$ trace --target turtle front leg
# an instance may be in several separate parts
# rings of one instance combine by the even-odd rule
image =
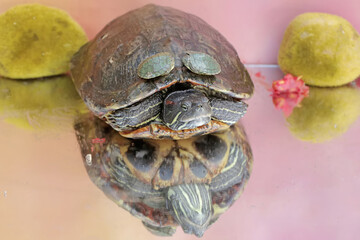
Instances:
[[[173,235],[175,233],[176,229],[176,227],[174,226],[157,226],[147,223],[149,222],[142,221],[142,222],[146,229],[152,233],[153,234],[159,236],[164,236],[168,237]]]
[[[157,93],[147,98],[141,102],[136,103],[130,106],[113,111],[105,115],[106,122],[112,126],[115,130],[119,131],[130,130],[141,126],[146,124],[155,119],[159,116],[162,106],[163,99],[160,93]]]
[[[210,98],[210,103],[212,111],[212,115],[211,117],[215,119],[225,123],[229,125],[232,125],[236,123],[239,119],[243,117],[247,110],[247,104],[241,101],[234,101],[217,98]]]

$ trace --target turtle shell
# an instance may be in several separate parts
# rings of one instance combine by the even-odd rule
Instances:
[[[165,198],[165,193],[169,186],[178,184],[203,182],[208,186],[211,195],[212,209],[210,224],[216,221],[222,212],[228,209],[240,195],[250,175],[252,163],[252,154],[243,129],[241,125],[235,125],[221,133],[211,134],[183,140],[145,140],[127,139],[121,136],[106,123],[92,116],[86,115],[77,121],[75,125],[76,134],[81,148],[84,164],[90,178],[110,199],[135,216],[141,219],[146,227],[154,233],[159,234],[171,235],[179,224],[175,219],[168,207]]]
[[[71,74],[77,90],[87,105],[97,116],[101,117],[111,111],[129,106],[161,90],[166,89],[177,83],[187,83],[200,88],[205,88],[221,96],[226,96],[237,99],[247,99],[252,95],[254,87],[249,75],[232,45],[217,31],[198,17],[172,8],[157,6],[151,4],[127,13],[117,18],[110,23],[91,41],[82,47],[72,59]],[[221,68],[221,72],[217,73],[217,69],[209,71],[218,74],[212,75],[195,74],[185,67],[182,61],[187,52],[197,52],[204,53],[214,58]],[[164,75],[158,74],[152,79],[146,79],[146,73],[139,73],[138,69],[145,59],[158,54],[165,58],[169,52],[174,58],[174,62],[170,72],[164,71]]]

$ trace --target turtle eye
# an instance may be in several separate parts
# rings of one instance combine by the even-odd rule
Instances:
[[[174,58],[171,53],[166,52],[162,52],[157,54],[156,54],[147,58],[142,62],[141,63],[138,68],[137,73],[140,78],[147,79],[151,79],[157,77],[166,75],[171,72],[172,69],[174,68],[175,62]]]
[[[221,68],[218,62],[211,56],[205,53],[198,52],[192,51],[187,51],[185,55],[182,59],[183,64],[191,71],[194,73],[202,75],[213,75],[217,74],[221,72]]]
[[[183,111],[187,111],[188,110],[188,106],[186,104],[182,104],[181,107]]]

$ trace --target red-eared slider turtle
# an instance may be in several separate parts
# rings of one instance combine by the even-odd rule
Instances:
[[[234,48],[221,34],[198,17],[175,9],[153,5],[146,6],[128,13],[112,21],[91,41],[82,47],[72,60],[71,74],[77,90],[89,108],[99,117],[103,119],[124,136],[135,138],[168,138],[179,139],[216,131],[227,128],[238,121],[245,114],[247,105],[241,101],[248,98],[252,95],[254,86],[247,71],[241,62]]]
[[[97,118],[86,115],[76,123],[75,128],[86,169],[92,181],[112,200],[135,216],[141,219],[146,227],[152,232],[159,235],[170,235],[174,233],[177,225],[181,225],[184,231],[201,237],[209,225],[216,221],[220,214],[227,210],[239,196],[250,175],[252,162],[252,153],[242,126],[237,124],[221,132],[180,140],[169,140],[135,139],[124,138],[103,121]]]

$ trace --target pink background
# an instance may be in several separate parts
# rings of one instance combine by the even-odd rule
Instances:
[[[151,1],[141,0],[42,0],[35,1],[23,0],[0,0],[0,12],[4,11],[10,7],[20,3],[31,3],[36,2],[63,9],[70,13],[83,27],[91,38],[110,21],[128,11],[149,3],[170,6],[192,13],[202,18],[217,29],[235,46],[242,60],[248,63],[276,63],[276,58],[282,35],[288,23],[297,15],[305,12],[314,11],[330,13],[339,15],[345,18],[352,23],[358,31],[360,28],[360,13],[359,15],[360,4],[360,0],[328,0],[324,1],[318,0],[255,0],[251,1],[243,0],[158,0]]]
[[[242,196],[205,234],[203,239],[275,239],[325,239],[329,240],[336,239],[346,240],[359,239],[360,233],[360,123],[359,118],[345,134],[327,143],[317,144],[302,142],[294,138],[287,129],[285,120],[280,112],[275,110],[264,84],[281,78],[281,72],[277,69],[260,69],[249,69],[256,84],[256,94],[249,102],[250,108],[243,121],[248,133],[255,159],[251,178]],[[78,145],[72,130],[54,134],[27,132],[0,121],[0,227],[1,239],[60,239],[98,240],[109,239],[159,239],[145,230],[140,221],[108,200],[100,190],[95,187],[88,177],[82,162]],[[302,12],[317,11],[337,14],[349,20],[359,32],[360,28],[360,0],[337,1],[333,0],[323,1],[307,0],[243,1],[187,0],[169,1],[152,1],[154,3],[171,6],[196,14],[223,33],[238,51],[241,58],[248,63],[276,63],[276,56],[285,27],[291,19]],[[18,3],[37,2],[67,10],[83,27],[91,38],[110,20],[134,8],[141,6],[151,1],[88,0],[54,0],[32,1],[0,0],[0,13]],[[196,237],[183,234],[179,228],[173,239],[196,239]],[[264,78],[254,76],[260,71]]]

